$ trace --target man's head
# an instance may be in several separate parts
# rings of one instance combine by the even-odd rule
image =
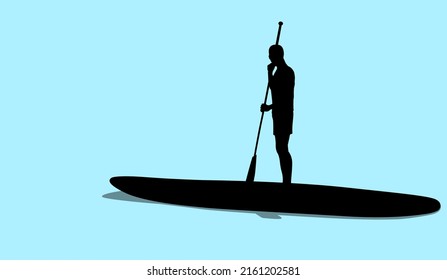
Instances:
[[[284,52],[283,48],[279,45],[272,45],[269,49],[269,58],[274,65],[277,65],[283,62],[284,62]]]

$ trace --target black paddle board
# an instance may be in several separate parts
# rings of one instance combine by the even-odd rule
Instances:
[[[136,197],[148,200],[172,204],[209,208],[284,213],[354,217],[380,218],[391,217],[404,217],[421,215],[433,213],[439,210],[441,206],[437,199],[415,195],[332,186],[305,184],[298,184],[284,185],[280,183],[262,182],[249,183],[242,181],[192,180],[122,176],[110,178],[110,183],[123,192]]]

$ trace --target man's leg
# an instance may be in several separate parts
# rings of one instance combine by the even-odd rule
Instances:
[[[292,158],[289,152],[288,148],[288,144],[290,136],[290,134],[285,134],[281,135],[275,135],[276,145],[276,150],[278,154],[280,162],[281,170],[283,178],[283,183],[288,184],[292,183],[291,182],[292,174]]]

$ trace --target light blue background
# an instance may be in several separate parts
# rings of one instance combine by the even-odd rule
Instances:
[[[281,43],[285,49],[287,62],[296,72],[295,125],[290,147],[294,160],[293,182],[337,185],[418,194],[437,198],[442,204],[447,198],[445,170],[446,164],[446,45],[447,6],[443,1],[230,1],[4,1],[0,3],[0,50],[1,184],[0,209],[1,215],[0,258],[5,259],[445,259],[447,255],[446,211],[418,218],[381,220],[346,219],[299,216],[284,216],[279,220],[262,218],[252,213],[231,212],[107,199],[103,195],[117,191],[107,182],[111,176],[128,175],[182,178],[244,180],[253,151],[266,81],[267,49],[274,43],[278,20],[284,21]],[[273,141],[271,117],[266,115],[258,153],[257,180],[280,181],[281,177]]]

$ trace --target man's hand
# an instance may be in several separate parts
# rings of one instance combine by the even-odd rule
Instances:
[[[260,108],[261,112],[267,112],[271,110],[272,106],[273,105],[268,105],[264,103],[262,103]]]

